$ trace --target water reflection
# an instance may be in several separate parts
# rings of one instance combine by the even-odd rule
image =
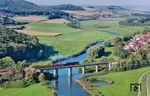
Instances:
[[[102,86],[100,87],[104,86],[107,86],[109,84],[105,82],[96,82],[94,83],[98,86]]]
[[[72,85],[72,77],[68,77],[68,89],[71,89]]]
[[[57,96],[89,96],[89,95],[76,81],[76,79],[80,78],[82,75],[82,74],[78,72],[74,67],[72,70],[72,77],[68,77],[68,70],[67,68],[65,69],[59,69],[58,73],[59,75],[58,79],[57,80],[53,80],[50,82],[54,85],[56,92]],[[81,63],[88,58],[88,56],[87,52],[85,53],[80,55],[76,57],[70,58],[57,63],[58,64],[64,64],[70,62],[79,62]],[[104,44],[104,42],[100,42],[102,43],[98,43],[95,45],[93,46],[99,46],[99,45],[103,46]],[[50,73],[53,73],[53,70],[50,70]]]
[[[76,79],[81,77],[81,74],[79,72],[78,73],[74,67],[72,70],[72,77],[68,77],[68,69],[60,69],[59,71],[59,75],[58,79],[52,81],[50,82],[54,85],[56,92],[57,96],[89,96],[89,95],[76,81]],[[50,71],[51,73],[54,71]]]
[[[72,85],[72,77],[68,77],[68,89],[71,89]],[[57,90],[58,88],[58,82],[59,84],[58,79],[55,79],[54,82],[54,89]]]
[[[54,80],[54,89],[57,90],[58,88],[58,80]]]

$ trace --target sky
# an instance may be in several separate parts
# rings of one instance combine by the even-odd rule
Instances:
[[[150,0],[25,0],[28,1],[33,2],[39,5],[55,5],[64,4],[68,4],[83,5],[121,5],[125,6],[132,5],[138,5],[142,6],[140,5],[144,6],[142,5],[150,6]]]

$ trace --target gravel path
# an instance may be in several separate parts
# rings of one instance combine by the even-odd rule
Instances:
[[[150,96],[150,73],[147,78],[147,83],[146,81],[147,89],[147,96]]]
[[[138,84],[141,84],[142,79],[145,75],[150,73],[150,71],[146,72],[140,76],[139,80],[138,80]],[[138,87],[138,96],[141,96],[141,90],[140,87]],[[150,85],[150,82],[149,81],[150,81],[150,75],[149,75],[148,82],[149,82],[149,85]],[[150,88],[147,88],[147,89],[150,89]],[[147,96],[150,96],[150,95],[147,95]],[[148,85],[147,85],[148,86]],[[150,87],[150,86],[149,87]],[[148,91],[149,92],[149,91]]]

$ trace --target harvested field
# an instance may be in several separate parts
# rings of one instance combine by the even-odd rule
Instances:
[[[94,16],[99,16],[106,15],[110,15],[113,13],[109,11],[96,10],[98,9],[90,8],[85,8],[85,10],[79,11],[64,11],[73,15],[77,18],[85,17]]]
[[[58,36],[63,34],[59,33],[55,33],[43,32],[32,31],[32,29],[31,28],[27,28],[23,30],[16,30],[17,32],[26,34],[32,36],[40,36],[44,37],[42,36],[47,37],[53,37]]]
[[[46,20],[41,22],[50,23],[63,24],[65,24],[69,23],[69,21],[64,19],[63,19],[54,19],[50,20]]]
[[[69,23],[69,21],[65,19],[55,19],[49,20],[48,18],[40,16],[17,16],[13,18],[16,20],[24,21],[35,22],[39,22],[50,23],[63,24]]]
[[[49,20],[45,17],[39,16],[17,16],[13,19],[19,20],[23,21],[21,20],[25,21],[36,22],[44,21],[45,20]]]

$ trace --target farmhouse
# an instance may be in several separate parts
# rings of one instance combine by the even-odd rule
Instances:
[[[142,34],[138,34],[125,45],[124,48],[126,50],[131,49],[135,51],[136,51],[140,48],[145,48],[147,45],[148,47],[148,45],[150,42],[150,32],[149,32],[145,34],[140,33]]]

